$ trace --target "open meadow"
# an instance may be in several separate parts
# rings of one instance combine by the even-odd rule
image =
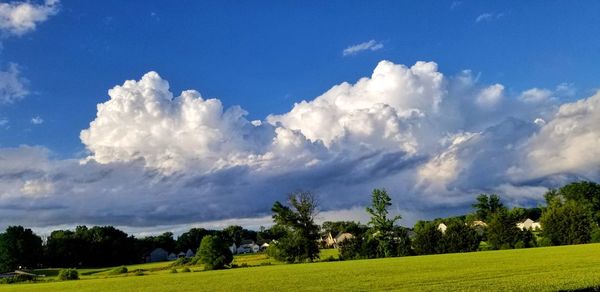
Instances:
[[[144,276],[101,276],[103,271],[86,276],[92,270],[82,270],[82,280],[73,281],[26,284],[0,285],[0,290],[5,291],[185,291],[290,291],[301,289],[311,291],[331,290],[335,291],[378,290],[435,291],[443,290],[462,291],[554,291],[566,289],[577,289],[600,286],[600,244],[580,245],[436,255],[349,261],[326,262],[303,264],[265,264],[261,266],[215,271],[199,272],[199,267],[194,267],[190,273],[170,273],[159,264],[141,265],[128,267],[147,269]],[[266,256],[252,255],[235,258],[239,263],[246,262],[260,264],[265,262]]]

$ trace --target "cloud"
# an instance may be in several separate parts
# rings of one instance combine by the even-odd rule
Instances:
[[[58,12],[58,0],[47,0],[42,4],[35,4],[27,2],[0,3],[0,28],[5,34],[20,36],[36,29],[37,24],[46,21],[51,16]]]
[[[375,51],[383,48],[385,46],[380,42],[378,42],[374,40],[370,40],[370,41],[354,45],[348,47],[343,50],[343,56],[345,56],[354,55],[367,50]]]
[[[485,22],[490,22],[501,18],[505,15],[502,13],[495,13],[487,12],[479,15],[475,20],[476,23]]]
[[[18,64],[11,63],[6,71],[0,71],[0,104],[11,103],[21,99],[29,93],[26,85],[29,82],[21,76]]]
[[[0,128],[4,128],[8,126],[9,122],[10,121],[6,118],[0,117]]]
[[[31,118],[30,122],[35,125],[39,125],[44,123],[44,121],[40,116],[36,116],[32,118]]]
[[[454,76],[445,76],[434,62],[418,62],[410,66],[381,61],[369,76],[335,85],[316,98],[295,103],[289,112],[268,115],[264,120],[248,121],[245,110],[236,106],[225,109],[219,99],[203,97],[197,90],[187,90],[176,95],[171,92],[169,83],[156,72],[149,72],[137,80],[129,80],[108,90],[108,100],[98,105],[96,118],[79,135],[89,154],[85,159],[60,159],[43,147],[0,148],[0,222],[40,227],[85,224],[108,224],[123,226],[143,232],[210,222],[228,224],[242,217],[248,225],[264,224],[274,200],[285,200],[288,193],[301,189],[314,191],[320,200],[323,218],[363,218],[362,206],[368,205],[370,190],[384,186],[392,195],[394,212],[406,215],[404,224],[411,225],[415,220],[468,212],[475,195],[481,192],[499,192],[510,205],[536,205],[547,188],[582,177],[599,179],[596,140],[599,95],[581,101],[559,105],[560,98],[537,98],[540,93],[559,96],[559,90],[535,88],[514,95],[501,84],[482,84],[468,69]]]
[[[528,144],[527,152],[527,174],[531,176],[541,176],[568,173],[590,178],[597,178],[600,174],[600,151],[598,144],[600,137],[600,92],[586,99],[562,105],[554,117],[543,125],[538,133],[532,137]]]
[[[504,92],[504,86],[500,84],[494,84],[484,89],[480,92],[476,98],[478,104],[484,107],[491,107],[495,105],[500,102],[503,96]]]

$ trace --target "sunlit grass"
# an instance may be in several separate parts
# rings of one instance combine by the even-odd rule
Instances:
[[[150,273],[145,276],[131,276],[107,278],[85,279],[76,281],[30,284],[2,285],[0,289],[11,291],[197,291],[320,291],[326,290],[343,291],[403,290],[409,291],[551,291],[600,286],[600,244],[584,245],[438,255],[366,260],[326,262],[302,264],[283,264],[215,271],[170,274],[164,273]],[[261,254],[235,258],[239,261],[260,262]]]

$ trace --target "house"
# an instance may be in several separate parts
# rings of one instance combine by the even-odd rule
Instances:
[[[165,261],[168,259],[169,253],[165,250],[161,248],[157,248],[153,250],[152,250],[149,254],[145,256],[145,261],[148,262],[156,262]]]
[[[488,225],[484,222],[479,220],[474,220],[476,221],[471,222],[471,227],[475,229],[478,235],[481,236],[483,235],[487,226]]]
[[[260,247],[260,251],[265,251],[270,245],[267,243],[263,243]]]
[[[175,253],[171,253],[167,256],[167,260],[170,261],[172,261],[177,259],[177,255]]]
[[[329,232],[324,236],[322,237],[320,241],[321,243],[324,247],[329,248],[333,247],[335,244],[335,240],[332,236],[330,232]]]
[[[259,251],[260,250],[260,246],[255,243],[254,241],[248,240],[243,240],[240,245],[237,249],[237,253],[239,254],[250,253],[255,253]]]
[[[193,258],[195,255],[195,253],[190,249],[189,248],[185,254],[185,258]]]
[[[539,222],[535,222],[532,220],[528,218],[522,222],[520,222],[516,224],[518,229],[523,230],[532,230],[541,229],[541,225]]]
[[[342,233],[338,234],[334,240],[335,240],[335,247],[339,247],[339,243],[340,244],[346,240],[350,239],[354,237],[352,234],[345,232],[346,233]]]
[[[236,254],[237,252],[237,247],[235,243],[234,243],[230,246],[229,247],[229,248],[232,254]]]
[[[444,223],[440,223],[437,228],[440,232],[445,233],[445,230],[446,232],[447,227]]]
[[[23,271],[17,270],[13,271],[15,272],[3,273],[0,274],[0,279],[7,278],[11,278],[19,276],[19,277],[28,279],[32,279],[40,277],[44,277],[46,275],[40,275],[29,273]]]

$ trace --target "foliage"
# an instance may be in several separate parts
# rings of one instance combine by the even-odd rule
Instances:
[[[563,202],[559,200],[551,200],[550,205],[545,211],[541,218],[541,224],[543,228],[542,234],[554,245],[582,244],[590,241],[593,227],[593,222],[591,212],[588,205],[581,205],[578,201],[570,200]]]
[[[109,273],[111,275],[116,275],[128,273],[128,268],[124,266],[120,266],[120,267],[113,268]]]
[[[79,278],[79,274],[77,270],[75,269],[63,269],[59,271],[58,275],[58,279],[61,280],[78,280]]]
[[[191,272],[191,271],[188,267],[184,267],[181,272],[183,273],[187,273]]]
[[[415,236],[412,243],[415,253],[420,255],[429,254],[435,254],[444,252],[443,241],[443,233],[440,231],[435,223],[430,221],[420,221],[415,224],[414,230]]]
[[[566,185],[557,190],[551,190],[545,194],[546,201],[549,207],[554,200],[566,201],[568,200],[577,202],[584,205],[589,209],[596,224],[600,224],[600,185],[594,182],[584,181],[574,182]]]
[[[356,222],[352,221],[324,221],[321,228],[325,234],[330,233],[334,236],[341,233],[350,233],[356,236],[363,234],[366,232],[367,227]]]
[[[98,267],[111,266],[134,263],[138,262],[141,257],[140,249],[136,248],[136,239],[122,231],[110,226],[95,226],[91,228],[84,226],[78,226],[75,231],[63,230],[57,230],[52,232],[47,242],[47,255],[48,265],[56,267],[91,266]]]
[[[475,229],[461,220],[453,220],[448,223],[447,228],[442,237],[444,251],[449,253],[466,252],[476,251],[478,249],[480,242],[480,238]]]
[[[225,242],[218,236],[208,235],[203,238],[199,247],[197,255],[200,261],[203,263],[206,270],[223,269],[232,262],[233,258],[232,254]]]
[[[277,259],[288,262],[295,262],[312,261],[318,258],[319,251],[317,241],[319,237],[319,227],[314,222],[317,212],[317,204],[316,199],[312,193],[300,191],[290,195],[288,200],[289,206],[285,206],[278,201],[276,201],[272,208],[274,222],[287,230],[286,235],[278,240],[277,244],[274,244],[271,253],[277,256]]]
[[[222,231],[223,237],[229,245],[233,243],[239,246],[243,240],[248,240],[257,241],[257,232],[255,231],[245,229],[242,227],[237,225],[229,226]]]
[[[34,267],[40,262],[42,255],[42,242],[41,238],[33,233],[31,229],[26,229],[21,226],[9,226],[4,233],[0,233],[0,272],[12,271],[20,266],[27,267]]]
[[[177,238],[176,243],[176,251],[187,251],[188,249],[195,250],[200,246],[201,241],[204,236],[209,235],[214,235],[218,232],[204,229],[205,228],[191,228],[190,230],[182,234]]]
[[[476,203],[472,205],[476,210],[475,214],[478,220],[486,221],[486,222],[490,220],[492,215],[502,210],[506,209],[502,203],[499,196],[495,194],[488,195],[486,194],[480,194],[476,199]]]
[[[391,218],[387,217],[388,213],[388,209],[392,204],[391,199],[386,190],[380,189],[374,189],[372,192],[372,202],[371,206],[366,208],[367,213],[371,214],[371,219],[368,224],[370,228],[369,232],[371,237],[377,242],[376,252],[375,250],[376,257],[385,257],[398,256],[398,250],[406,250],[406,246],[411,247],[406,235],[406,237],[398,233],[399,229],[395,228],[395,222],[402,217],[398,215]],[[398,236],[402,236],[401,241],[397,240]],[[406,245],[400,248],[399,244]]]
[[[503,211],[498,212],[491,216],[486,231],[487,238],[487,242],[492,249],[510,248],[514,246],[519,240],[520,231],[516,225],[516,220],[512,218],[506,210],[501,210]]]

